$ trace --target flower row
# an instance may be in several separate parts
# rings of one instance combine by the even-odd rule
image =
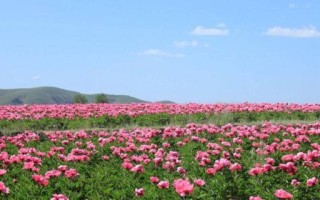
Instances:
[[[264,103],[256,104],[252,103],[230,104],[163,104],[156,103],[152,104],[79,104],[57,105],[34,105],[12,106],[0,106],[0,119],[30,119],[53,118],[67,118],[71,119],[77,117],[81,117],[85,118],[92,117],[98,117],[106,115],[115,117],[121,115],[135,116],[149,114],[166,113],[171,115],[176,114],[214,113],[229,112],[262,112],[266,111],[275,112],[292,112],[296,111],[305,112],[320,112],[320,104],[298,104],[278,103],[274,104]]]

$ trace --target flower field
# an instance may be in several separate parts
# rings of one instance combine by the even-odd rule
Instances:
[[[6,119],[7,120],[35,119],[48,118],[65,118],[72,119],[78,117],[87,118],[92,117],[111,116],[115,117],[121,115],[126,115],[132,117],[140,115],[166,113],[171,115],[182,114],[209,113],[234,112],[288,112],[320,112],[320,104],[291,104],[283,103],[271,104],[267,103],[255,104],[251,103],[233,104],[164,104],[155,103],[151,104],[78,104],[56,105],[34,105],[12,106],[0,106],[0,120]]]
[[[195,104],[179,105],[143,104],[121,105],[102,104],[74,105],[59,105],[2,106],[0,110],[1,125],[19,126],[33,122],[32,129],[9,133],[0,131],[0,199],[156,199],[216,199],[237,200],[248,199],[252,200],[267,199],[320,199],[319,171],[320,167],[320,124],[319,117],[320,105],[312,104],[246,104],[217,104],[207,105]],[[102,118],[107,121],[95,128],[85,129],[56,129],[52,126],[41,126],[38,122],[45,123],[70,122],[72,121],[85,122],[89,120],[101,120]],[[210,121],[213,116],[221,117],[220,113],[232,113],[243,123],[223,123],[215,124]],[[184,120],[177,124],[162,123],[164,116],[172,122],[177,122],[177,116]],[[304,123],[290,123],[290,116],[294,116],[305,121]],[[288,123],[276,123],[266,122],[274,118],[281,120],[286,119]],[[120,127],[113,127],[114,120],[127,119],[118,124]],[[137,118],[144,122],[142,127]],[[257,124],[245,123],[249,120]],[[126,126],[128,121],[131,126]]]

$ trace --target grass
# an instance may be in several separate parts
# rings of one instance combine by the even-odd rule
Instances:
[[[227,123],[238,124],[260,124],[266,121],[285,124],[294,123],[310,123],[320,121],[320,112],[294,112],[290,113],[278,112],[263,112],[259,113],[255,112],[238,112],[236,113],[226,112],[224,113],[212,114],[200,113],[185,115],[171,115],[164,113],[144,115],[133,117],[131,117],[124,115],[116,117],[104,116],[96,118],[77,118],[72,119],[56,118],[45,118],[38,120],[0,120],[0,133],[5,134],[3,135],[22,132],[26,130],[36,131],[41,130],[76,130],[83,129],[114,128],[112,129],[120,128],[143,127],[151,127],[174,126],[172,125],[180,126],[184,126],[189,123],[197,123],[222,125]]]

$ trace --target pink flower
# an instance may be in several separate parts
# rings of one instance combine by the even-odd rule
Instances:
[[[177,170],[178,173],[181,174],[186,174],[187,171],[182,167],[178,167]]]
[[[62,194],[54,194],[52,198],[50,199],[53,200],[69,200],[69,198]]]
[[[0,169],[0,176],[4,175],[4,173],[5,175],[7,171],[3,169]]]
[[[287,162],[295,160],[294,159],[294,155],[293,154],[290,154],[282,156],[281,160],[284,162]]]
[[[62,172],[58,170],[50,170],[52,171],[47,171],[45,174],[45,178],[50,179],[52,177],[59,177],[60,176]]]
[[[239,163],[235,163],[233,164],[229,167],[230,171],[239,171],[243,168],[242,167]]]
[[[272,165],[274,165],[275,161],[273,158],[269,158],[269,157],[265,159],[266,163]]]
[[[156,157],[155,159],[154,157],[154,162],[156,166],[159,166],[163,160],[164,159],[160,157]]]
[[[159,182],[159,178],[152,176],[151,175],[150,180],[152,183],[158,183]]]
[[[68,140],[64,140],[60,143],[62,143],[62,145],[68,145],[70,142]]]
[[[35,165],[34,162],[30,161],[31,162],[25,162],[23,168],[24,169],[29,170],[27,169],[32,169],[34,166]]]
[[[0,191],[3,193],[8,194],[10,190],[9,190],[8,186],[7,188],[3,182],[0,182]]]
[[[79,142],[75,142],[75,144],[77,147],[81,147],[82,146],[82,142],[78,141]]]
[[[251,196],[250,195],[249,200],[264,200],[259,196]]]
[[[130,169],[131,172],[138,173],[139,172],[140,173],[144,173],[144,169],[142,165],[139,164],[135,166]]]
[[[204,184],[205,186],[205,181],[201,179],[195,179],[194,182],[197,186],[202,187]]]
[[[298,180],[294,179],[291,181],[291,185],[294,186],[299,186],[301,184]]]
[[[128,162],[123,162],[125,163],[121,163],[123,164],[121,165],[124,169],[129,170],[133,168],[133,164]]]
[[[292,199],[293,197],[293,195],[282,189],[278,189],[280,190],[276,190],[276,192],[274,194],[277,198],[282,199]]]
[[[248,173],[249,173],[249,175],[253,176],[265,173],[266,171],[266,169],[261,167],[255,167],[251,169],[250,169]]]
[[[79,174],[76,169],[70,169],[66,171],[65,171],[64,175],[65,173],[65,177],[70,178],[74,178],[79,175]]]
[[[34,174],[33,176],[32,174],[32,179],[36,182],[42,186],[47,186],[49,183],[48,179],[41,175]]]
[[[208,168],[206,171],[206,173],[210,175],[214,175],[216,173],[216,169],[212,168]]]
[[[102,160],[109,160],[110,157],[105,155],[103,157],[102,155]]]
[[[143,188],[138,188],[140,189],[136,188],[135,189],[135,196],[143,196],[145,191],[144,190]]]
[[[226,142],[225,141],[221,142],[222,145],[227,147],[231,147],[231,143],[230,142]]]
[[[297,173],[298,169],[296,166],[295,167],[293,162],[289,162],[285,164],[279,164],[279,168],[283,171],[289,173],[287,174],[293,175]]]
[[[64,165],[60,165],[60,167],[59,165],[57,169],[62,172],[64,172],[68,170],[68,166]]]
[[[233,157],[237,158],[241,158],[241,154],[239,153],[233,153]]]
[[[307,180],[306,185],[309,187],[311,187],[317,184],[318,183],[318,179],[314,177],[312,178]]]
[[[173,186],[174,186],[177,193],[181,196],[185,196],[192,193],[194,189],[194,185],[190,183],[186,178],[186,180],[182,179],[178,179],[174,181]]]
[[[166,142],[162,144],[162,147],[165,148],[170,148],[172,146],[168,143]]]
[[[167,181],[161,181],[157,184],[158,188],[162,189],[167,188],[169,188],[169,182]]]

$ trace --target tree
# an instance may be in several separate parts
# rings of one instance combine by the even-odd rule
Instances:
[[[23,100],[20,100],[22,99],[18,97],[16,98],[15,98],[11,101],[13,105],[22,105],[23,104]]]
[[[100,93],[102,94],[97,94],[95,97],[95,103],[108,103],[108,99],[106,94]]]
[[[76,94],[78,95],[74,95],[73,99],[73,103],[81,104],[85,104],[88,103],[88,100],[86,96],[81,94]]]

